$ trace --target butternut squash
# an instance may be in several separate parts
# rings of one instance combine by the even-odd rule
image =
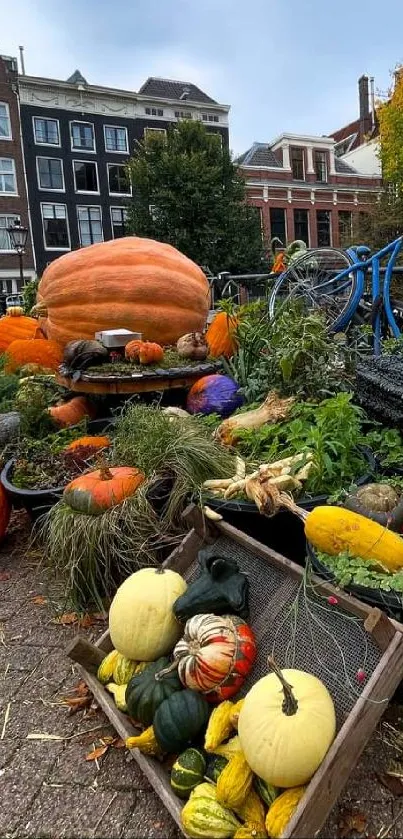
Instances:
[[[305,521],[305,534],[307,539],[315,548],[331,555],[336,555],[344,551],[348,551],[352,554],[363,559],[376,561],[388,571],[395,572],[403,567],[403,540],[400,536],[377,523],[359,514],[343,508],[328,506],[319,506],[309,513]]]

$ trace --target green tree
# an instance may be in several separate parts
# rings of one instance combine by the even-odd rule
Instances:
[[[200,122],[182,121],[174,128],[168,130],[167,135],[151,134],[138,144],[134,155],[129,164],[133,193],[129,216],[129,229],[132,233],[172,244],[201,266],[208,267],[211,272],[228,271],[235,273],[259,271],[266,268],[259,212],[245,203],[245,183],[238,173],[228,150],[221,146],[220,137],[210,133]]]

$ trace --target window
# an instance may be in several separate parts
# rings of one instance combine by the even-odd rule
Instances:
[[[315,151],[314,156],[314,161],[316,177],[317,181],[322,182],[327,182],[327,156],[326,152],[322,151]]]
[[[330,211],[326,210],[319,210],[316,212],[317,224],[317,239],[318,247],[329,247],[331,244],[331,215]]]
[[[6,103],[0,102],[0,140],[11,140],[12,138],[11,125],[9,109],[9,105]]]
[[[305,242],[306,245],[309,246],[309,233],[308,214],[308,210],[298,209],[294,209],[294,238],[295,240],[299,239]]]
[[[285,209],[281,208],[276,208],[270,207],[270,234],[271,238],[277,237],[285,246],[286,243],[286,228]]]
[[[80,242],[83,247],[95,243],[103,242],[103,234],[102,223],[101,208],[96,206],[81,206],[77,207],[78,224],[79,228]]]
[[[16,221],[20,222],[20,217],[17,215],[0,215],[0,251],[8,251],[15,252],[11,244],[10,237],[7,228],[14,225]]]
[[[59,120],[39,117],[33,117],[35,143],[38,144],[60,146]]]
[[[213,131],[209,131],[209,136],[211,136],[219,138],[220,145],[221,149],[223,145],[223,139],[221,133]]]
[[[148,115],[162,117],[164,113],[163,109],[146,107],[144,112]]]
[[[44,240],[46,249],[55,250],[70,250],[70,243],[66,205],[62,204],[43,203],[41,205]]]
[[[13,158],[0,158],[0,194],[17,194],[17,189],[15,168],[15,164]]]
[[[95,162],[79,161],[73,161],[73,166],[75,186],[76,192],[99,192],[97,165]]]
[[[202,120],[205,121],[214,122],[218,123],[219,122],[219,118],[218,115],[213,114],[209,114],[203,113],[202,116]]]
[[[128,173],[125,165],[108,164],[108,176],[109,190],[110,194],[127,195],[131,195],[131,185]]]
[[[163,129],[146,127],[144,130],[144,139],[146,142],[153,141],[155,138],[166,141],[167,134],[166,129]]]
[[[178,119],[192,119],[192,113],[188,111],[175,111],[175,118]]]
[[[37,169],[38,185],[40,189],[64,191],[64,182],[62,160],[57,158],[37,157]]]
[[[73,150],[95,151],[95,144],[94,127],[92,123],[80,122],[71,122],[71,146]]]
[[[350,243],[352,235],[352,211],[339,211],[338,216],[338,224],[340,244],[342,245],[345,243]]]
[[[126,127],[119,127],[106,125],[104,126],[105,144],[105,149],[111,152],[128,153],[128,135]]]
[[[111,212],[112,234],[114,239],[122,237],[125,235],[128,212],[126,208],[122,207],[111,207]]]
[[[296,180],[305,180],[304,171],[304,152],[302,148],[291,148],[290,153],[291,165],[293,178]]]

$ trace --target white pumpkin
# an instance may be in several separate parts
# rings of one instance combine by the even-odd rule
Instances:
[[[139,661],[152,661],[172,651],[183,630],[173,614],[172,607],[174,603],[187,589],[186,581],[177,573],[168,569],[145,568],[134,573],[119,587],[111,604],[109,614],[109,631],[114,648],[126,658]]]
[[[242,750],[251,769],[268,784],[282,788],[298,787],[308,782],[322,762],[335,736],[336,722],[333,701],[325,685],[315,676],[305,672],[293,669],[280,670],[276,667],[274,672],[260,679],[247,694],[239,715],[238,724],[238,733]]]

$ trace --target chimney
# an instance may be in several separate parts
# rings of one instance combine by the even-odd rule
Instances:
[[[362,142],[364,137],[371,129],[372,120],[371,119],[369,101],[369,80],[368,76],[364,75],[360,77],[358,84],[359,88],[359,97],[360,141]]]

